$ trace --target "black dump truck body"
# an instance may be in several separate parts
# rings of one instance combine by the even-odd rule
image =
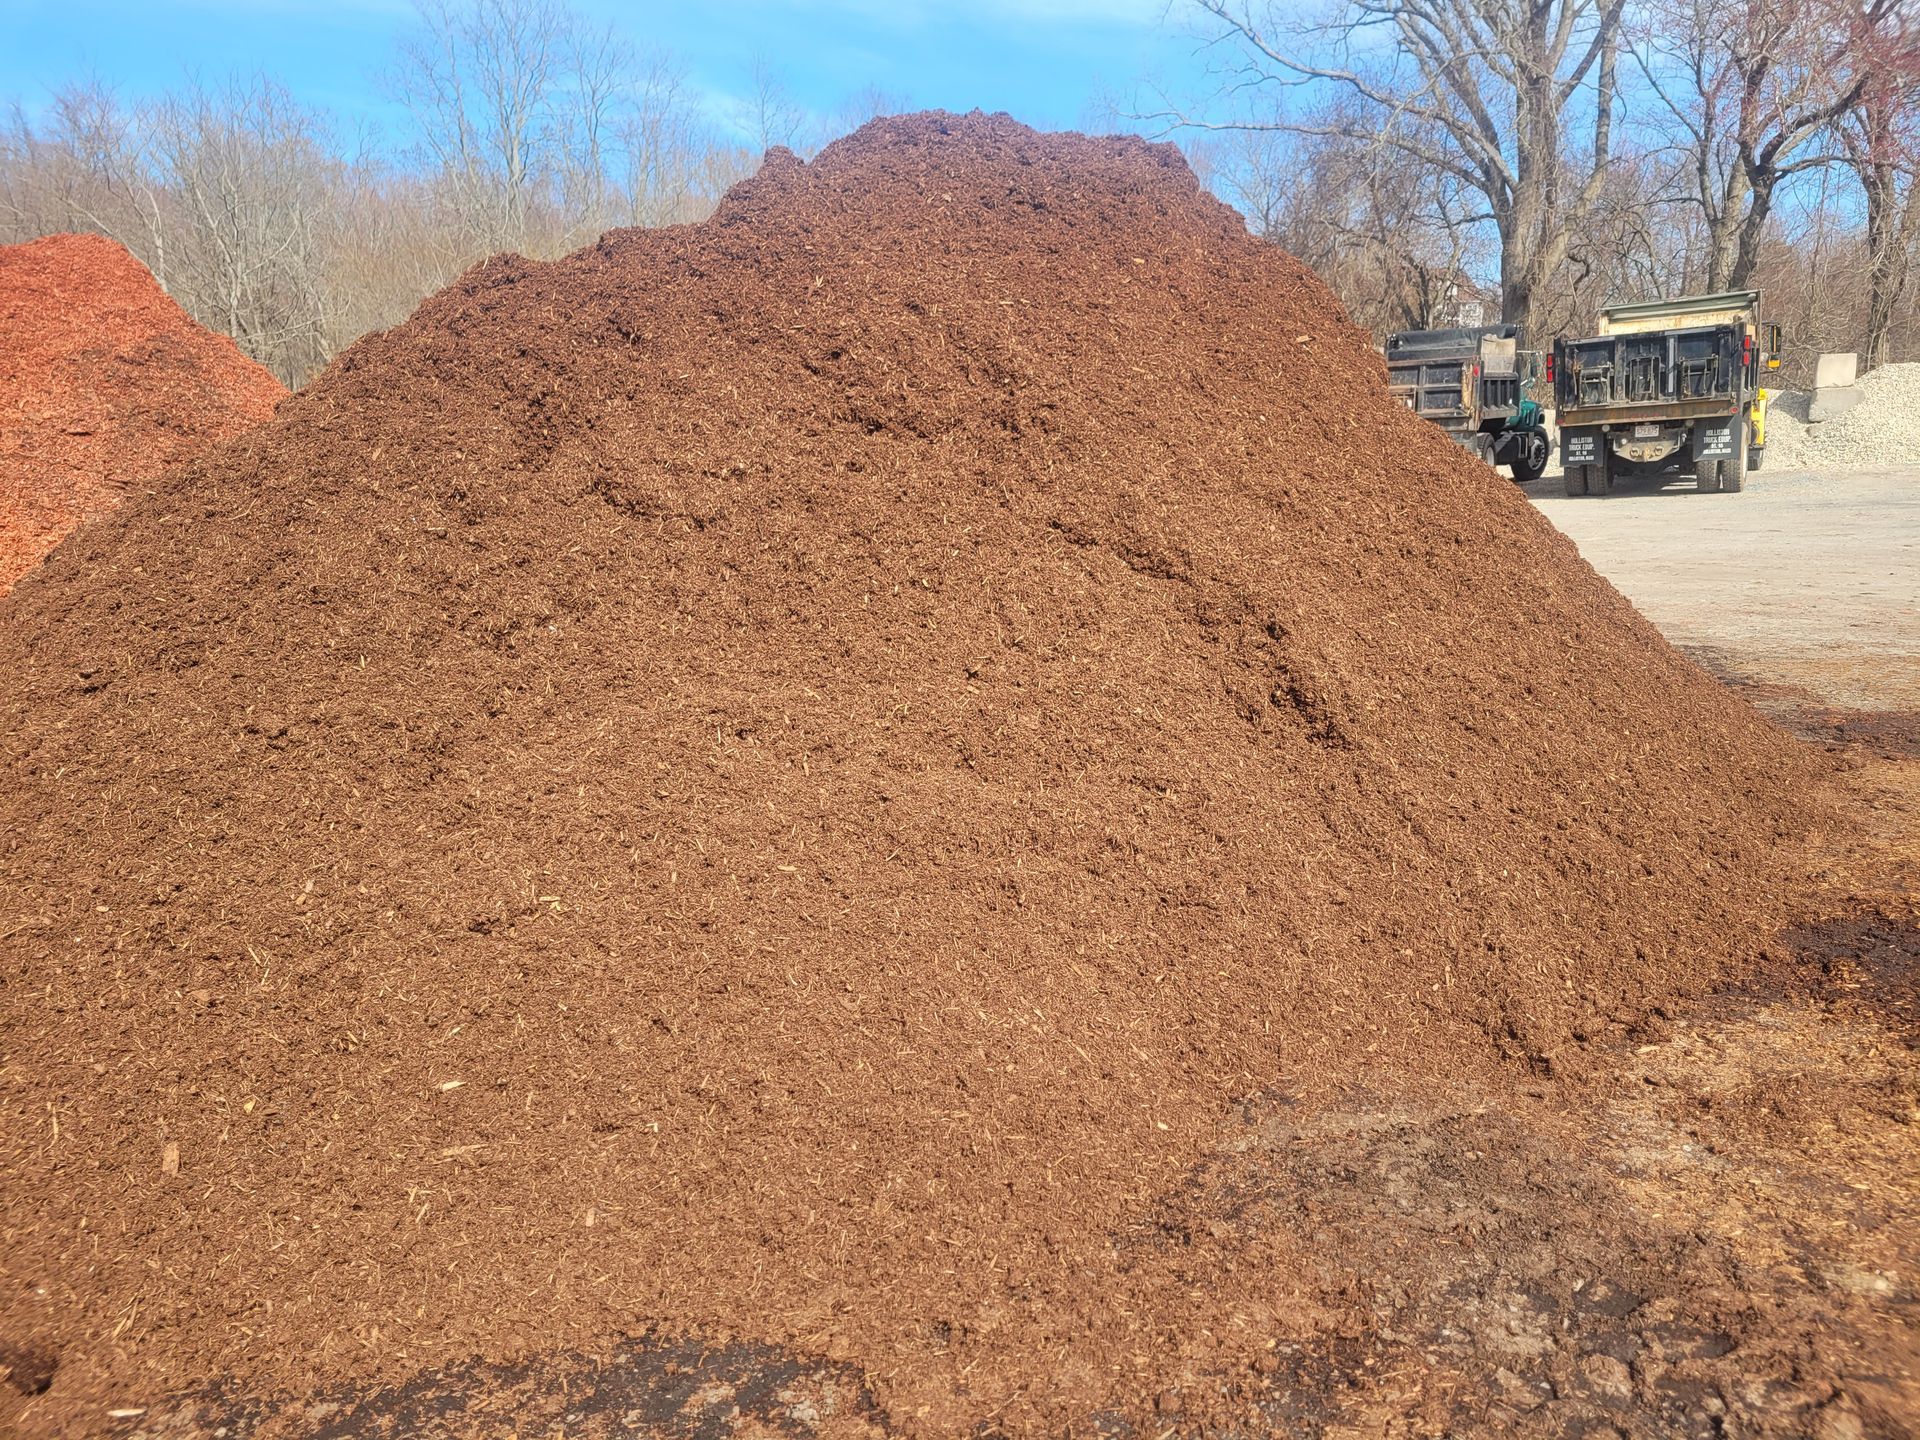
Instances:
[[[1611,307],[1603,312],[1600,336],[1557,343],[1551,368],[1569,495],[1608,493],[1620,475],[1691,467],[1702,491],[1740,490],[1746,470],[1758,468],[1764,447],[1766,391],[1761,384],[1777,328],[1758,322],[1758,291],[1733,293]]]
[[[1538,408],[1527,399],[1526,387],[1537,372],[1537,357],[1520,349],[1520,330],[1511,324],[1394,333],[1385,346],[1390,392],[1417,414],[1446,430],[1456,441],[1492,465],[1508,464],[1516,481],[1531,481],[1544,469],[1551,447]]]

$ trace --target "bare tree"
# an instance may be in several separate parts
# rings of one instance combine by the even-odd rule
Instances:
[[[695,218],[751,165],[714,135],[682,70],[665,54],[641,51],[615,28],[590,22],[558,0],[421,0],[422,28],[404,47],[390,84],[412,113],[428,165],[467,235],[470,259],[502,247],[537,255],[565,251],[616,223],[658,224]],[[765,64],[756,67],[752,120],[765,144],[793,143],[806,116]]]
[[[856,91],[837,107],[832,116],[833,128],[836,134],[850,133],[874,119],[904,113],[913,109],[913,102],[907,94],[887,90],[877,84],[870,83]]]
[[[1212,184],[1245,214],[1253,231],[1280,244],[1321,274],[1357,322],[1379,333],[1449,324],[1482,303],[1474,272],[1488,257],[1472,218],[1476,207],[1456,178],[1393,148],[1354,142],[1336,134],[1308,136],[1268,130],[1242,130],[1215,137],[1203,149]]]
[[[1187,0],[1206,26],[1208,44],[1224,61],[1220,104],[1241,104],[1240,113],[1221,116],[1171,105],[1154,114],[1167,128],[1270,129],[1349,140],[1388,149],[1450,176],[1480,202],[1479,216],[1498,232],[1501,304],[1506,320],[1526,325],[1537,295],[1565,258],[1567,242],[1600,191],[1610,162],[1622,0],[1345,0],[1329,22],[1292,22],[1273,0]],[[1302,85],[1338,92],[1351,103],[1334,117],[1288,114],[1283,96]],[[1583,106],[1590,129],[1586,146],[1571,144],[1567,128]]]
[[[46,122],[37,130],[19,105],[13,107],[4,143],[8,163],[0,180],[0,213],[14,230],[29,218],[62,230],[106,230],[118,180],[125,174],[132,121],[109,86],[94,78],[63,85],[53,95]]]
[[[1703,280],[1707,289],[1744,288],[1750,283],[1779,188],[1797,174],[1833,162],[1821,140],[1863,100],[1870,70],[1858,62],[1905,0],[1654,0],[1635,17],[1634,58],[1667,117],[1680,197],[1700,211],[1708,247]]]
[[[1916,177],[1920,177],[1920,40],[1899,16],[1858,60],[1865,84],[1859,101],[1836,126],[1844,162],[1859,181],[1865,200],[1867,312],[1860,344],[1863,359],[1869,369],[1890,359],[1893,315],[1907,288],[1913,248],[1920,231],[1920,205],[1916,205]]]
[[[616,200],[620,118],[631,100],[637,61],[633,46],[612,27],[577,23],[565,26],[560,35],[559,92],[553,104],[561,209],[568,218],[567,243],[589,237],[610,226],[621,207]]]
[[[1785,342],[1782,382],[1801,385],[1810,380],[1812,359],[1824,351],[1860,349],[1866,313],[1866,251],[1857,207],[1849,194],[1853,178],[1842,166],[1810,170],[1781,192],[1768,233],[1761,246],[1753,284],[1765,292],[1770,317],[1784,327]]]
[[[1307,142],[1278,131],[1245,130],[1200,137],[1186,144],[1187,158],[1204,184],[1214,188],[1245,217],[1249,230],[1255,235],[1275,239],[1293,213],[1297,196],[1312,187],[1310,180],[1314,167]],[[1303,250],[1293,250],[1297,257],[1306,259]]]
[[[1653,156],[1632,152],[1616,156],[1605,182],[1568,244],[1566,260],[1535,306],[1535,333],[1543,339],[1557,334],[1590,333],[1600,308],[1618,301],[1668,293],[1677,287],[1698,244],[1691,216],[1671,203],[1668,169]]]
[[[554,134],[556,92],[571,36],[572,16],[553,0],[416,0],[421,33],[403,42],[398,63],[389,74],[391,92],[412,114],[416,130],[453,194],[461,220],[486,250],[527,247],[528,223]]]
[[[169,272],[168,225],[162,192],[149,174],[145,162],[151,111],[139,112],[123,106],[112,89],[93,77],[59,87],[55,92],[47,121],[37,130],[17,105],[0,155],[5,158],[5,179],[0,181],[0,203],[15,237],[62,231],[89,231],[118,239],[143,260],[165,286]]]
[[[300,383],[362,333],[401,320],[422,298],[501,245],[552,256],[617,223],[664,224],[698,219],[759,161],[759,153],[715,133],[683,71],[666,54],[640,51],[618,30],[586,23],[556,0],[431,0],[391,82],[415,119],[415,132],[398,152],[342,135],[266,76],[187,85],[149,104],[129,107],[98,81],[67,85],[33,117],[17,104],[0,124],[0,244],[75,229],[106,234],[126,245],[197,320],[226,333],[291,384]]]
[[[145,124],[152,181],[167,195],[173,248],[165,280],[197,318],[233,336],[246,351],[292,383],[331,356],[325,330],[324,239],[321,233],[334,193],[332,151],[317,115],[294,102],[282,86],[261,76],[210,87],[196,85],[159,103]]]
[[[628,224],[660,225],[693,220],[706,213],[729,186],[752,172],[759,156],[740,146],[722,143],[702,117],[698,100],[682,69],[669,56],[655,52],[641,66],[617,129],[622,147]]]
[[[807,122],[807,112],[792,96],[784,81],[764,56],[754,58],[751,69],[751,91],[749,96],[747,120],[757,149],[762,153],[776,146],[799,150],[805,148],[801,136]]]

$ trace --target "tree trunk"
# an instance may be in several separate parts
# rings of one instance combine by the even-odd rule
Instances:
[[[1752,192],[1743,166],[1736,162],[1727,178],[1720,196],[1718,209],[1708,215],[1708,261],[1705,290],[1715,294],[1738,287],[1734,278],[1739,265],[1743,219]]]
[[[1737,243],[1732,264],[1721,282],[1713,286],[1715,290],[1742,290],[1750,288],[1758,265],[1776,187],[1781,179],[1777,174],[1767,174],[1756,178],[1747,210],[1738,227]]]
[[[1531,338],[1531,322],[1533,306],[1534,287],[1530,280],[1510,273],[1503,261],[1502,288],[1502,322],[1520,327],[1522,335]]]
[[[1866,199],[1868,262],[1868,314],[1862,349],[1863,368],[1870,369],[1886,362],[1893,307],[1890,282],[1893,263],[1890,240],[1893,179],[1890,165],[1870,163],[1862,166],[1860,175]]]
[[[1611,158],[1612,116],[1618,48],[1618,6],[1605,9],[1596,54],[1594,132],[1589,174],[1568,193],[1568,161],[1564,144],[1564,117],[1547,30],[1548,6],[1534,6],[1530,13],[1527,50],[1522,69],[1529,79],[1516,86],[1516,128],[1514,180],[1508,205],[1493,207],[1501,244],[1502,319],[1519,327],[1528,344],[1540,342],[1532,327],[1536,299],[1551,285],[1567,255],[1573,228],[1592,205]]]
[[[1912,185],[1902,186],[1903,167],[1899,161],[1891,99],[1883,94],[1870,97],[1856,117],[1858,128],[1843,132],[1848,164],[1861,184],[1866,208],[1868,308],[1860,356],[1866,370],[1887,363],[1891,356],[1891,331],[1894,312],[1906,289],[1916,217]]]

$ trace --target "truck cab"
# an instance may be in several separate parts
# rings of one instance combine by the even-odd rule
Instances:
[[[1526,397],[1526,388],[1540,374],[1540,355],[1522,349],[1520,330],[1510,324],[1393,333],[1385,345],[1390,393],[1423,418],[1443,427],[1456,441],[1491,465],[1505,464],[1519,484],[1534,480],[1545,468],[1552,448],[1539,406]]]
[[[1760,468],[1764,455],[1768,371],[1778,366],[1779,326],[1761,321],[1759,291],[1741,291],[1611,306],[1601,312],[1598,336],[1556,343],[1550,365],[1568,495],[1606,495],[1623,475],[1690,470],[1701,493],[1738,492],[1747,472]]]

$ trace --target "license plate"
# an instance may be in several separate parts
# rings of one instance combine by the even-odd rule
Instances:
[[[1633,435],[1635,439],[1654,439],[1659,437],[1661,428],[1658,423],[1636,423],[1633,429]]]

